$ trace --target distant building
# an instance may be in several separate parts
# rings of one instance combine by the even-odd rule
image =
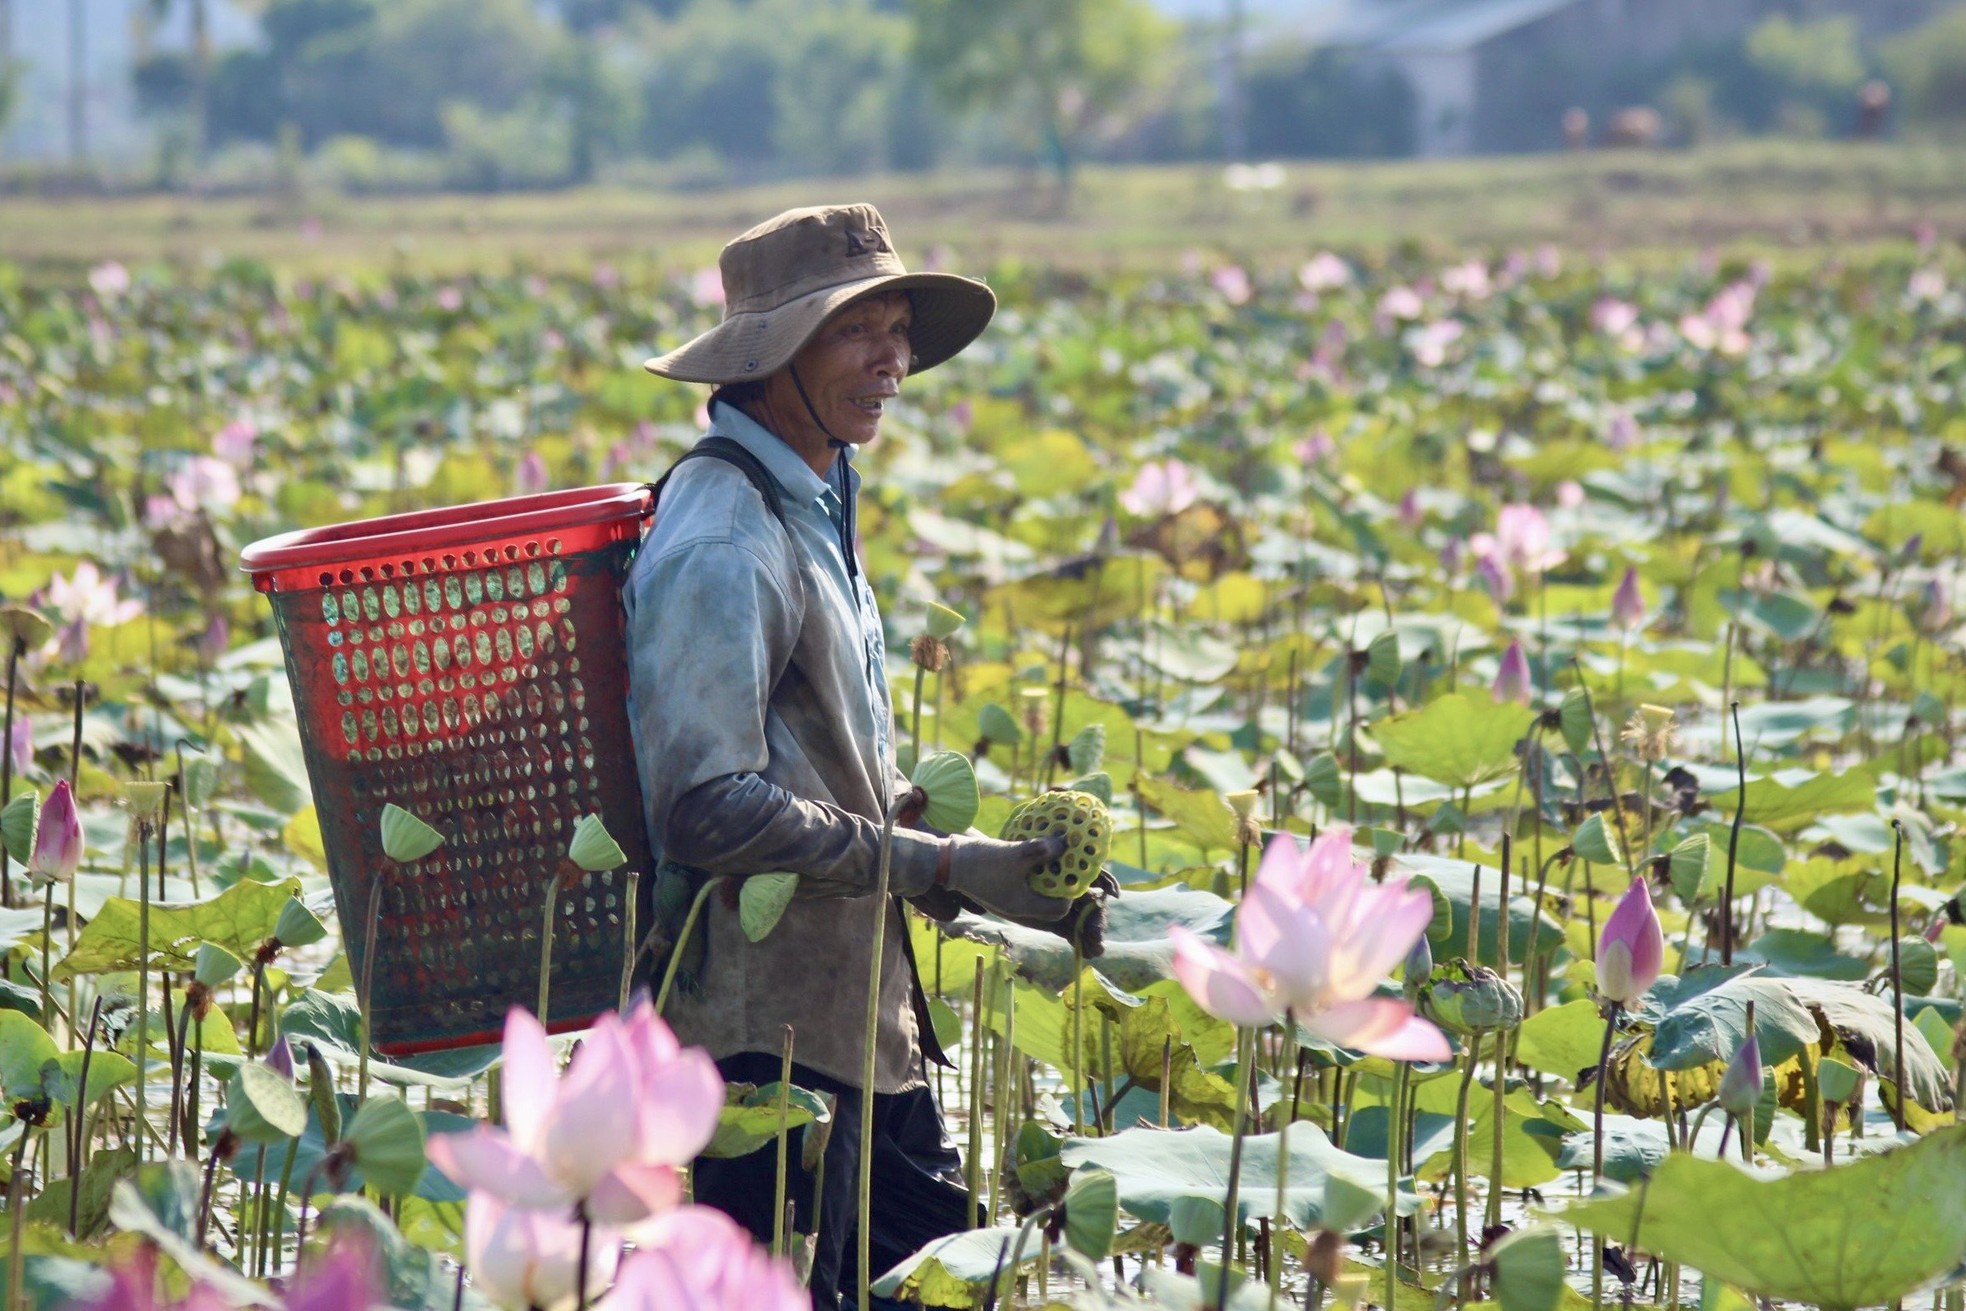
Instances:
[[[71,160],[78,149],[96,164],[131,166],[145,160],[154,147],[155,127],[138,115],[133,84],[134,67],[151,51],[190,48],[190,16],[187,0],[173,0],[161,21],[152,21],[152,0],[0,0],[11,21],[0,35],[12,48],[0,52],[20,65],[23,81],[11,120],[0,137],[0,163],[59,163]],[[255,43],[258,26],[236,0],[206,0],[210,36],[216,51]]]
[[[1561,141],[1560,117],[1570,105],[1583,105],[1600,114],[1613,107],[1602,102],[1605,75],[1617,67],[1664,56],[1690,43],[1733,38],[1776,13],[1802,20],[1840,14],[1855,16],[1866,34],[1889,33],[1924,21],[1939,7],[1938,0],[1321,0],[1289,27],[1315,44],[1354,50],[1363,58],[1393,65],[1410,85],[1416,102],[1415,138],[1419,155],[1433,156],[1555,148]]]

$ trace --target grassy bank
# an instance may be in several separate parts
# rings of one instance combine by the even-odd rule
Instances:
[[[680,264],[713,258],[720,241],[759,218],[791,204],[870,198],[889,216],[909,253],[947,244],[969,262],[1007,257],[1103,269],[1160,264],[1195,246],[1254,260],[1289,259],[1315,245],[1374,246],[1407,239],[1475,246],[1553,242],[1565,247],[1657,255],[1710,244],[1804,247],[1903,239],[1921,222],[1948,234],[1966,233],[1966,145],[1746,142],[1686,152],[1603,152],[1462,160],[1287,164],[1280,187],[1262,191],[1233,191],[1218,166],[1097,167],[1083,170],[1068,201],[1043,176],[1007,171],[805,180],[709,192],[666,192],[607,186],[549,193],[396,197],[199,197],[175,195],[56,199],[14,196],[0,201],[0,255],[22,262],[248,256],[300,270],[407,260],[421,267],[457,267],[516,258],[539,263],[650,257]]]

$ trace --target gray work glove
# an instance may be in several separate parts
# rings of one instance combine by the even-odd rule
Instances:
[[[1029,878],[1040,866],[1062,856],[1068,841],[1060,835],[1013,843],[983,836],[955,835],[944,839],[951,847],[946,890],[971,900],[995,914],[1014,920],[1047,923],[1062,919],[1072,907],[1069,900],[1044,896],[1030,889]]]

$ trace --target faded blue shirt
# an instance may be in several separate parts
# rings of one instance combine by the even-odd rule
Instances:
[[[623,590],[628,619],[631,724],[652,846],[677,863],[733,878],[782,870],[800,874],[798,894],[770,935],[754,944],[741,932],[736,895],[711,897],[704,920],[707,948],[700,988],[670,999],[668,1017],[684,1042],[705,1045],[716,1058],[744,1051],[780,1052],[785,1024],[794,1028],[796,1059],[855,1087],[860,1083],[866,988],[876,920],[866,896],[877,887],[881,816],[905,784],[894,765],[881,624],[872,589],[841,550],[846,504],[791,448],[731,406],[717,405],[710,427],[755,454],[782,490],[783,528],[739,469],[715,458],[688,461],[672,476]],[[907,928],[890,904],[882,971],[876,1091],[894,1092],[914,1081],[917,1064],[910,972],[900,945]],[[899,828],[893,840],[890,887],[901,896],[925,891],[934,879],[937,838]],[[857,494],[858,476],[847,463],[847,496]]]

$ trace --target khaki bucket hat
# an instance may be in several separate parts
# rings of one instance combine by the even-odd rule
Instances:
[[[886,291],[908,291],[913,299],[911,373],[920,373],[954,356],[978,336],[994,314],[995,294],[981,281],[944,273],[909,273],[893,249],[884,222],[872,204],[791,209],[746,232],[724,247],[719,262],[726,307],[720,324],[673,351],[644,362],[648,372],[679,381],[719,384],[762,379],[788,364],[831,314],[863,296]]]

